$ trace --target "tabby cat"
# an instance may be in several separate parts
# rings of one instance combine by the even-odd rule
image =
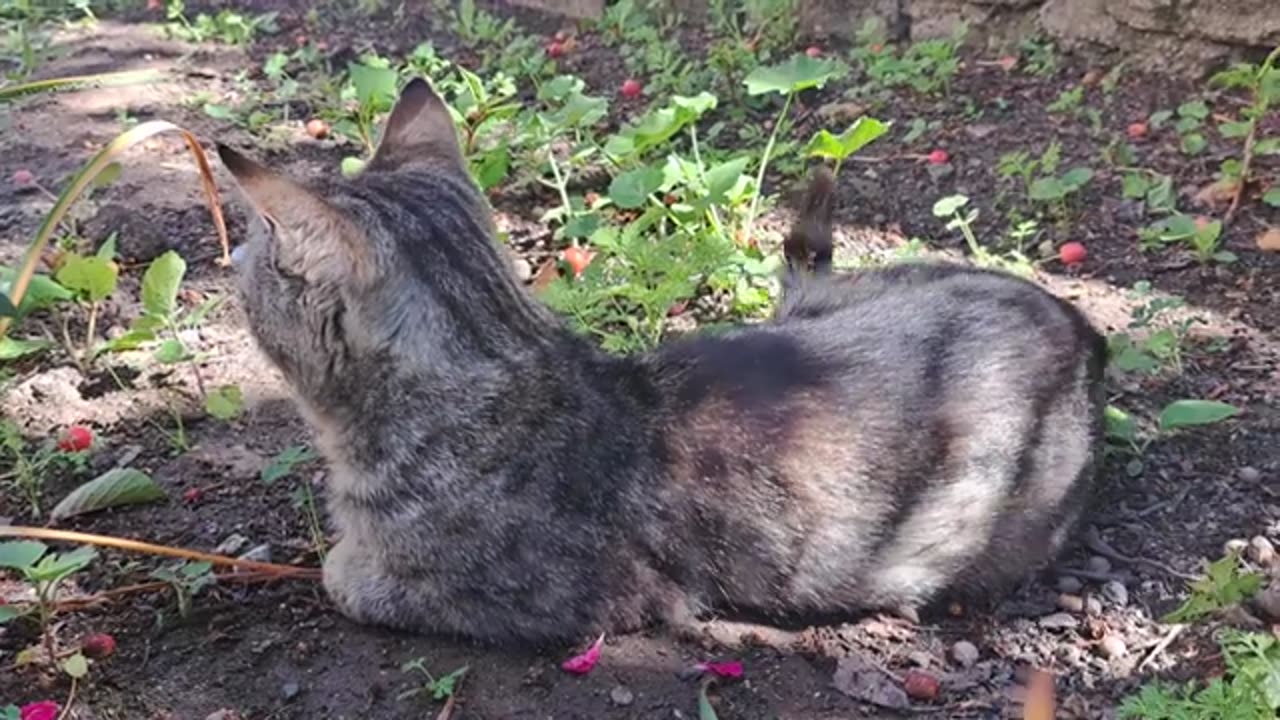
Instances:
[[[255,211],[248,240],[236,250],[240,297],[257,344],[283,373],[331,468],[327,505],[342,537],[325,560],[324,585],[339,609],[353,620],[503,643],[558,641],[665,620],[686,627],[711,613],[742,611],[780,618],[923,605],[947,592],[999,592],[1054,556],[1082,512],[1100,454],[1104,341],[1076,309],[1026,281],[958,266],[912,265],[844,277],[829,272],[832,179],[820,175],[791,241],[786,296],[775,320],[734,331],[673,341],[646,355],[612,357],[572,331],[521,287],[496,241],[489,207],[470,179],[446,105],[420,78],[403,89],[374,157],[360,177],[304,187],[220,145],[218,153]]]

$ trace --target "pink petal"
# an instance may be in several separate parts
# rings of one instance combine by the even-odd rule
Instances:
[[[20,709],[20,720],[55,720],[57,716],[59,707],[56,702],[47,700],[26,705]]]
[[[702,672],[714,675],[721,678],[735,679],[743,677],[743,664],[739,661],[729,661],[727,662],[706,662],[700,663],[695,667]]]
[[[590,672],[599,661],[605,635],[602,633],[589,649],[582,653],[566,660],[562,663],[561,668],[568,672],[576,674],[585,674]]]

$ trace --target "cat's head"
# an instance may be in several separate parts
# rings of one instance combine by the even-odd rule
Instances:
[[[416,78],[405,87],[385,126],[381,143],[364,171],[351,181],[337,178],[313,186],[302,185],[219,144],[218,152],[252,209],[248,239],[234,253],[241,298],[257,342],[301,392],[318,395],[350,386],[371,374],[385,374],[389,365],[463,363],[478,356],[502,354],[521,342],[508,328],[527,328],[546,318],[512,278],[508,259],[495,245],[490,210],[468,173],[448,108],[427,82]]]

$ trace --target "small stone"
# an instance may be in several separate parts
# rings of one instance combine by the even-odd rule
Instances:
[[[966,133],[974,140],[981,140],[994,133],[999,128],[995,125],[991,124],[975,124],[967,124],[964,129]]]
[[[272,555],[270,545],[266,543],[258,545],[238,557],[238,559],[254,562],[271,562]]]
[[[1072,666],[1079,663],[1081,656],[1081,651],[1075,644],[1062,644],[1055,650],[1055,655],[1067,665]]]
[[[1083,584],[1081,580],[1073,576],[1068,575],[1058,576],[1056,586],[1059,592],[1070,594],[1078,594],[1083,588]]]
[[[516,258],[512,264],[513,271],[517,279],[521,282],[526,282],[532,278],[533,274],[532,267],[528,261],[523,258]]]
[[[282,684],[281,692],[283,699],[287,702],[293,700],[300,692],[300,686],[297,682],[289,681]]]
[[[249,539],[246,537],[237,533],[234,533],[225,539],[214,549],[213,553],[219,555],[233,555],[240,551],[243,547],[249,543]]]
[[[1061,630],[1072,629],[1078,627],[1079,621],[1069,613],[1063,612],[1058,612],[1043,617],[1039,619],[1038,623],[1042,628],[1050,630]]]
[[[1090,573],[1105,574],[1110,572],[1112,567],[1110,562],[1107,558],[1096,555],[1090,557],[1086,563],[1086,568]]]
[[[912,669],[906,672],[903,679],[903,689],[910,698],[923,701],[932,701],[937,698],[940,690],[940,682],[936,677],[924,671]]]
[[[205,720],[241,720],[242,716],[234,709],[220,709],[206,716]]]
[[[1100,600],[1094,595],[1091,595],[1085,599],[1085,613],[1090,616],[1099,616],[1102,612],[1102,605]]]
[[[1241,481],[1251,483],[1257,482],[1262,475],[1258,469],[1251,466],[1243,466],[1237,472],[1237,476]]]
[[[1057,601],[1057,606],[1062,610],[1073,613],[1078,613],[1083,611],[1084,607],[1084,601],[1082,596],[1064,593],[1058,596]]]
[[[1264,615],[1273,622],[1280,622],[1280,578],[1270,582],[1267,588],[1255,596],[1254,603],[1258,609]]]
[[[1246,557],[1253,563],[1262,567],[1268,567],[1276,560],[1276,552],[1274,546],[1266,537],[1260,536],[1255,536],[1249,542],[1246,552]]]
[[[1097,646],[1100,653],[1105,657],[1109,659],[1115,659],[1123,657],[1127,654],[1127,647],[1125,642],[1118,635],[1112,634],[1105,634]]]
[[[1118,607],[1125,607],[1128,603],[1128,592],[1126,587],[1122,583],[1113,580],[1105,583],[1102,587],[1102,594],[1108,601]]]
[[[629,688],[620,685],[613,688],[610,693],[610,698],[613,703],[618,706],[623,707],[631,705],[634,701],[634,694]]]
[[[951,655],[953,660],[962,667],[969,667],[976,663],[980,655],[978,648],[973,644],[967,641],[962,640],[954,643],[951,649]]]
[[[1249,543],[1245,540],[1240,538],[1236,538],[1227,541],[1224,545],[1223,550],[1223,555],[1233,555],[1231,554],[1243,555],[1249,546]]]
[[[922,651],[913,651],[907,654],[907,659],[913,664],[922,668],[927,668],[934,665],[934,657],[929,653]]]

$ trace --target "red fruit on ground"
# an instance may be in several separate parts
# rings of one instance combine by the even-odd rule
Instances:
[[[23,187],[31,184],[36,180],[34,175],[29,169],[19,169],[14,172],[12,176],[12,181],[15,186]]]
[[[945,150],[939,149],[935,149],[926,156],[929,164],[934,165],[939,165],[946,164],[949,160],[949,155]]]
[[[19,713],[20,720],[56,720],[59,713],[59,705],[54,701],[46,700],[25,705],[20,708]]]
[[[324,139],[329,135],[330,129],[328,124],[320,119],[316,118],[306,122],[306,131],[313,139]]]
[[[1062,262],[1067,265],[1077,265],[1084,262],[1087,256],[1087,252],[1086,248],[1082,243],[1076,242],[1067,242],[1059,248],[1059,257]]]
[[[564,44],[557,40],[550,43],[546,46],[546,52],[549,57],[554,59],[562,57],[564,54]]]
[[[1016,66],[1018,61],[1017,57],[1010,55],[1006,55],[997,60],[998,65],[1006,72],[1012,71]]]
[[[923,671],[913,669],[908,671],[903,678],[903,688],[907,695],[916,700],[931,701],[937,698],[940,690],[940,684],[938,679],[932,675]]]
[[[575,277],[580,276],[585,270],[592,260],[594,253],[586,249],[579,246],[571,246],[563,251],[562,257],[569,265],[573,272]]]
[[[192,487],[183,492],[183,502],[189,504],[195,504],[201,500],[204,492],[202,488],[198,487]]]
[[[629,99],[634,99],[638,97],[642,94],[643,88],[642,84],[636,79],[627,79],[620,88],[620,92],[623,97]]]
[[[76,425],[68,428],[66,432],[59,438],[57,445],[58,449],[65,452],[79,452],[87,449],[93,444],[93,435],[91,430],[84,426]]]
[[[1194,225],[1198,231],[1204,230],[1209,225],[1211,221],[1209,217],[1203,215],[1199,215],[1194,218]]]
[[[1127,134],[1129,138],[1135,140],[1143,138],[1148,134],[1149,128],[1148,124],[1144,122],[1133,122],[1127,128]]]
[[[816,46],[810,46],[806,49],[805,53],[808,57],[813,58],[821,57],[822,53],[821,47]]]
[[[98,633],[87,636],[82,642],[81,651],[86,656],[90,658],[97,659],[108,657],[114,653],[116,648],[116,641],[112,635],[104,633]]]

